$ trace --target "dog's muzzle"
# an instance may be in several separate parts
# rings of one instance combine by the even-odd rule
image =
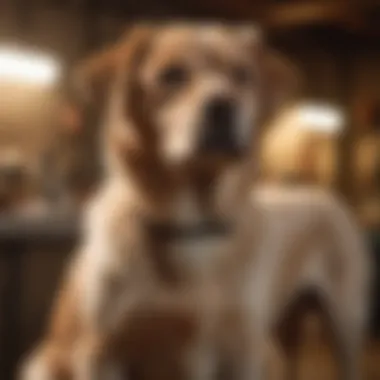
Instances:
[[[238,137],[236,125],[237,119],[237,108],[234,102],[230,99],[226,97],[215,97],[206,104],[203,115],[201,132],[199,144],[199,152],[202,154],[212,154],[235,155],[240,153],[241,147],[238,141]]]

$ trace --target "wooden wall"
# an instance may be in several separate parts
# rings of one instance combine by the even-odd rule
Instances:
[[[32,0],[27,7],[19,5],[23,2],[6,0],[0,6],[0,41],[21,42],[28,46],[35,46],[55,56],[62,65],[62,84],[44,91],[16,91],[11,95],[4,96],[4,88],[1,94],[0,111],[0,139],[6,144],[15,142],[20,143],[27,154],[36,157],[41,149],[55,132],[59,121],[58,107],[63,83],[67,82],[72,65],[88,53],[112,40],[121,33],[128,20],[132,18],[137,5],[131,3],[131,14],[96,10],[96,4],[90,8],[88,2],[70,1],[67,5],[45,0]],[[348,193],[352,192],[350,178],[346,175],[352,167],[352,148],[363,126],[354,119],[354,109],[357,102],[366,97],[371,97],[380,92],[380,73],[378,69],[380,62],[380,48],[366,47],[354,36],[337,37],[331,33],[317,38],[306,33],[299,32],[289,38],[287,42],[281,44],[281,49],[292,58],[301,69],[304,83],[303,97],[326,101],[342,106],[347,115],[347,133],[342,137],[340,146],[344,147],[337,153],[340,169],[339,186]],[[156,4],[156,13],[164,13],[168,11],[168,4]],[[149,0],[141,0],[140,9],[148,6]]]

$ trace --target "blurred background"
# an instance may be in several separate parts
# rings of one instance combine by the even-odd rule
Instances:
[[[300,71],[300,90],[268,124],[262,146],[262,180],[289,186],[313,184],[335,190],[345,198],[353,208],[366,233],[378,271],[373,291],[371,338],[364,358],[366,379],[380,379],[379,353],[377,346],[377,336],[380,331],[380,219],[380,0],[370,0],[94,0],[2,0],[0,4],[0,379],[11,379],[16,362],[42,332],[58,281],[77,236],[77,216],[84,201],[102,176],[97,142],[101,105],[85,105],[73,90],[70,76],[71,68],[87,55],[117,38],[131,21],[141,18],[217,18],[227,20],[257,21],[265,28],[270,43],[291,60]],[[311,372],[306,371],[305,379],[312,379]],[[322,352],[306,348],[302,352]],[[316,331],[312,322],[309,331]],[[311,354],[311,361],[320,360]]]

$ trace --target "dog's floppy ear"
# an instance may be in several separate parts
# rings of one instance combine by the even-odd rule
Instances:
[[[99,53],[97,53],[83,61],[76,69],[73,76],[73,85],[77,92],[80,99],[87,103],[99,101],[105,94],[117,67],[117,64],[120,58],[121,52],[120,46],[117,45],[110,47]]]
[[[143,24],[131,27],[126,33],[120,41],[112,46],[105,49],[101,52],[97,53],[85,60],[78,66],[74,72],[74,84],[80,95],[85,101],[96,102],[103,100],[119,68],[123,68],[126,72],[130,73],[133,65],[137,58],[142,52],[145,44],[153,34],[153,25]]]
[[[252,54],[252,59],[259,64],[260,70],[260,81],[262,85],[263,93],[265,100],[265,105],[267,109],[273,111],[278,107],[288,100],[295,93],[299,83],[298,82],[299,75],[293,64],[284,57],[267,46],[264,35],[261,29],[254,25],[243,25],[238,28],[239,35],[246,43]]]

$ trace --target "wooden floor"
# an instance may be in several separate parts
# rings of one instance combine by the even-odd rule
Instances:
[[[330,344],[325,341],[315,326],[308,326],[308,328],[302,336],[302,340],[298,350],[299,353],[297,357],[296,370],[296,380],[338,380],[338,373],[336,361]],[[363,351],[361,359],[363,380],[380,380],[380,341],[372,340],[367,342]],[[285,380],[285,363],[284,358],[281,353],[277,348],[271,347],[270,351],[269,360],[268,373],[270,380]]]
[[[335,362],[329,346],[317,345],[304,348],[297,362],[297,378],[293,380],[338,380],[336,363]],[[372,342],[367,344],[365,352],[362,359],[362,368],[363,380],[380,380],[380,342]],[[278,356],[274,359],[275,365],[271,365],[269,370],[270,380],[285,380],[285,368],[283,359]]]

